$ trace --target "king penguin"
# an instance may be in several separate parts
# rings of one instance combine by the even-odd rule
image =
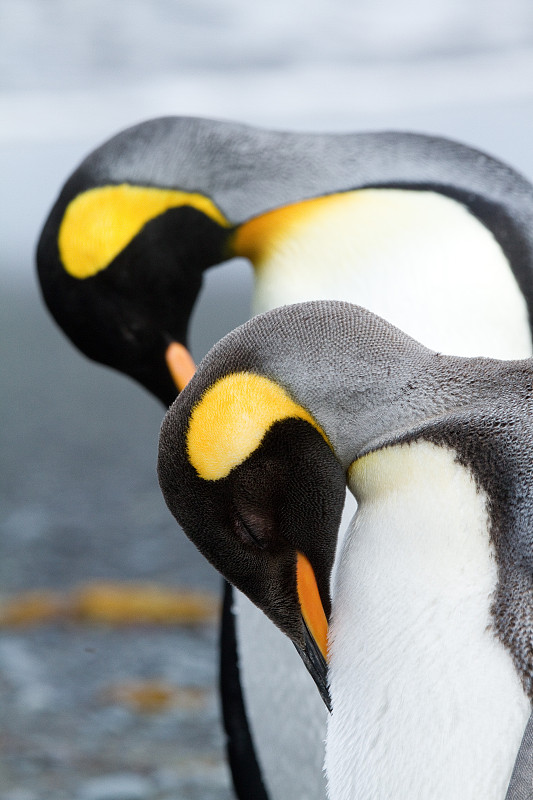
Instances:
[[[254,313],[288,303],[315,299],[350,300],[372,309],[434,349],[462,355],[519,358],[531,355],[530,319],[533,307],[533,187],[513,169],[477,150],[440,138],[406,133],[310,134],[267,131],[232,123],[190,118],[163,118],[145,122],[116,135],[88,156],[66,182],[41,234],[37,252],[38,272],[44,299],[56,321],[86,355],[133,377],[168,406],[195,370],[187,343],[188,324],[206,269],[238,255],[250,259],[255,275]],[[308,676],[301,672],[295,650],[242,593],[226,590],[222,637],[222,698],[229,756],[237,795],[243,800],[324,800],[322,770],[326,712]]]
[[[533,685],[533,360],[504,361],[446,356],[426,348],[372,313],[347,303],[314,302],[277,309],[253,319],[224,338],[206,356],[192,380],[168,412],[161,430],[158,469],[162,491],[173,515],[202,553],[292,640],[330,709],[325,762],[330,800],[497,800],[532,797],[533,764],[529,755],[526,793],[506,793],[530,713]],[[346,483],[357,499],[358,509],[342,545],[334,581],[332,576]]]

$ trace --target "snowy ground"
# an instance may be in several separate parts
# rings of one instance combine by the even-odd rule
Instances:
[[[448,135],[485,149],[533,177],[533,12],[530,0],[403,0],[274,0],[261,6],[240,0],[46,0],[0,0],[0,227],[0,345],[2,373],[0,594],[36,587],[64,588],[95,577],[153,580],[218,590],[218,579],[177,531],[161,501],[154,474],[155,445],[162,411],[156,402],[127,380],[81,359],[54,327],[41,305],[33,278],[33,251],[39,228],[62,182],[86,153],[109,135],[136,121],[161,114],[193,114],[236,119],[265,126],[314,130],[409,129]],[[0,800],[101,800],[124,796],[154,800],[226,800],[229,796],[215,696],[216,629],[115,631],[70,626],[3,632],[0,637]],[[244,264],[212,273],[194,324],[193,347],[197,358],[222,334],[246,317],[251,275]],[[148,716],[105,700],[107,687],[118,681],[156,676],[177,685],[201,688],[205,700],[200,709],[177,707]]]

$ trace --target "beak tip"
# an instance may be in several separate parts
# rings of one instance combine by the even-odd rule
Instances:
[[[304,645],[296,648],[305,664],[317,687],[321,697],[329,712],[332,713],[332,704],[327,681],[328,669],[327,663],[322,653],[304,621]]]
[[[169,372],[179,392],[183,390],[195,372],[195,365],[189,352],[185,346],[178,342],[171,341],[166,350],[165,354],[165,358]]]
[[[327,709],[330,714],[332,713],[332,708],[331,699],[328,687],[326,685],[324,692],[325,693],[321,693],[322,699],[323,699]]]

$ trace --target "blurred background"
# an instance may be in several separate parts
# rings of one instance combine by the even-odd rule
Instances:
[[[58,331],[42,307],[34,275],[34,250],[40,228],[64,180],[90,150],[122,128],[156,115],[197,115],[236,120],[273,128],[324,131],[399,129],[446,135],[491,152],[533,178],[533,6],[529,0],[276,0],[263,4],[229,0],[0,0],[0,276],[1,424],[0,594],[5,602],[28,590],[50,590],[63,597],[92,580],[155,581],[164,586],[198,588],[216,597],[220,581],[177,530],[160,497],[154,470],[161,407],[135,384],[82,358]],[[87,625],[71,620],[22,626],[13,620],[0,628],[0,800],[196,800],[230,799],[216,697],[216,626],[210,618],[195,626],[174,627]],[[215,340],[247,317],[251,278],[247,264],[238,262],[211,272],[193,322],[192,349],[198,360]],[[126,687],[158,680],[152,695],[142,701]]]

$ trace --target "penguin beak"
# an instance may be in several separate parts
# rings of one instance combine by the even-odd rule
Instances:
[[[328,624],[320,596],[314,571],[309,561],[302,553],[297,552],[297,589],[304,629],[304,647],[296,645],[297,650],[314,680],[327,708],[331,712],[331,701],[327,684],[328,656],[327,646]]]
[[[177,342],[173,341],[168,346],[165,353],[165,360],[171,376],[179,392],[185,387],[195,373],[196,368],[193,360],[189,352],[185,346]]]

